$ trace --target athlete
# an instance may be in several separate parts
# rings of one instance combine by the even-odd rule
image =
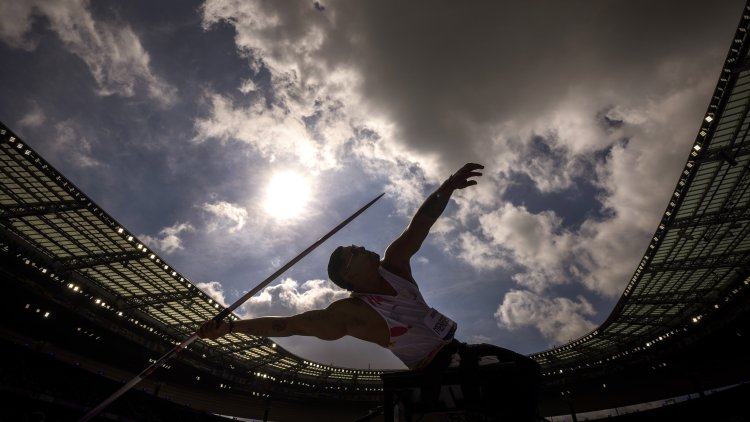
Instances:
[[[457,326],[454,321],[427,305],[412,274],[410,260],[419,250],[433,225],[444,211],[453,192],[477,184],[476,178],[481,176],[482,164],[468,163],[451,176],[424,201],[403,233],[387,248],[383,257],[360,246],[338,246],[331,255],[328,267],[329,278],[337,285],[351,292],[350,297],[333,302],[326,309],[314,310],[288,317],[265,317],[235,321],[209,321],[200,328],[198,335],[202,338],[214,339],[232,332],[269,337],[282,337],[295,335],[312,336],[327,340],[334,340],[348,335],[389,348],[410,370],[440,371],[459,362],[461,367],[475,367],[484,358],[484,362],[520,362],[533,379],[538,376],[538,365],[529,359],[512,351],[489,345],[467,345],[452,338]]]

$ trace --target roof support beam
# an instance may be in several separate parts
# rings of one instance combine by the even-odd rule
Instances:
[[[574,345],[572,349],[591,359],[600,357],[602,358],[606,357],[604,351],[588,346],[586,341],[585,342],[575,346]]]
[[[666,292],[646,294],[634,295],[629,296],[626,306],[631,305],[675,305],[683,303],[707,303],[704,296],[712,291],[712,289],[696,289],[688,292]]]
[[[130,305],[130,308],[140,308],[174,302],[184,300],[191,300],[199,297],[198,291],[188,290],[184,291],[169,293],[161,293],[145,295],[131,296],[126,298],[127,303]]]
[[[703,256],[669,261],[661,263],[650,263],[643,271],[643,273],[653,273],[667,271],[687,271],[703,269],[734,267],[738,266],[746,262],[750,251],[737,252],[722,254]]]
[[[222,345],[222,351],[219,353],[222,355],[229,355],[242,352],[248,350],[254,349],[260,346],[264,345],[263,338],[259,337],[254,340],[249,342],[233,343]]]
[[[626,336],[612,334],[605,331],[601,331],[597,334],[596,338],[603,339],[609,341],[613,343],[621,346],[625,344],[631,338],[626,338]]]
[[[143,251],[137,250],[133,251],[124,251],[89,255],[80,257],[76,256],[68,258],[62,259],[58,261],[62,268],[68,270],[76,270],[100,265],[104,265],[119,262],[123,262],[143,259],[148,257],[146,256]]]
[[[256,360],[251,363],[252,367],[248,368],[246,372],[249,373],[253,372],[254,370],[266,365],[280,360],[284,358],[284,356],[280,354],[275,354],[268,357]]]
[[[51,202],[44,203],[22,204],[7,206],[0,206],[0,219],[5,220],[15,218],[21,218],[31,216],[35,216],[51,214],[56,214],[65,212],[74,211],[86,208],[86,205],[76,200]]]
[[[701,226],[721,224],[727,222],[738,222],[748,220],[750,220],[750,207],[746,206],[745,207],[728,209],[717,212],[707,213],[701,215],[675,219],[669,226],[669,230],[678,229],[683,229]]]
[[[700,164],[719,161],[726,161],[730,166],[734,166],[738,164],[737,159],[750,154],[750,146],[741,144],[739,148],[735,145],[712,149],[707,150],[701,158],[694,160]]]
[[[682,327],[686,324],[678,324],[665,322],[665,320],[671,320],[675,318],[672,316],[660,316],[647,318],[647,316],[641,315],[624,315],[617,318],[617,323],[638,326],[656,327],[670,329],[678,327]]]

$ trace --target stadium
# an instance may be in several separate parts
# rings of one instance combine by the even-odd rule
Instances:
[[[749,395],[750,297],[750,118],[750,61],[748,57],[750,6],[745,6],[714,91],[679,176],[661,217],[625,290],[606,321],[589,334],[560,346],[531,355],[543,368],[540,414],[551,421],[611,419],[627,421],[674,420],[750,421],[750,411],[744,401]],[[4,295],[2,339],[5,356],[1,389],[7,403],[3,420],[77,420],[141,370],[196,331],[200,324],[224,309],[89,198],[33,149],[34,139],[21,139],[8,126],[0,125],[0,256]],[[163,366],[102,412],[99,420],[223,420],[227,417],[276,421],[301,420],[382,420],[383,371],[336,367],[303,359],[266,338],[234,334],[213,341],[201,339]]]

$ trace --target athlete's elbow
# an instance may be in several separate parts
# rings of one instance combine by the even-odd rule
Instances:
[[[332,341],[337,340],[344,337],[344,334],[339,334],[337,333],[331,334],[325,333],[327,334],[321,334],[317,335],[317,338],[327,341]]]
[[[323,340],[330,341],[337,340],[345,336],[346,334],[345,330],[331,329],[315,333],[315,337]]]

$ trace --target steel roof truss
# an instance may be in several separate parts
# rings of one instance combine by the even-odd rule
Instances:
[[[741,264],[747,260],[750,251],[741,251],[739,252],[693,257],[661,263],[653,263],[643,270],[644,273],[653,273],[669,271],[681,271],[703,269],[709,269],[729,267],[735,267]]]
[[[16,218],[21,218],[29,216],[37,216],[49,214],[57,214],[66,212],[75,211],[85,208],[87,206],[73,199],[68,201],[50,202],[43,202],[31,204],[20,204],[8,206],[0,205],[0,219],[6,220]]]
[[[131,307],[132,308],[141,308],[161,305],[167,303],[176,302],[185,300],[189,300],[199,297],[196,291],[186,290],[185,291],[151,294],[127,297],[126,300]]]
[[[127,251],[106,253],[94,254],[86,256],[76,256],[59,260],[62,268],[69,270],[74,270],[120,262],[132,261],[147,258],[142,251],[135,251]]]

